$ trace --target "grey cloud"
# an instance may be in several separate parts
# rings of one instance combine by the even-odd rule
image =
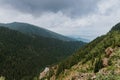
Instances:
[[[52,12],[57,13],[55,12],[61,11],[67,15],[71,15],[80,16],[88,14],[92,12],[95,12],[93,11],[97,8],[96,7],[98,0],[0,0],[0,2],[2,2],[4,4],[8,4],[15,8],[16,9],[22,12],[24,12],[29,13],[34,15],[38,15],[45,12]]]

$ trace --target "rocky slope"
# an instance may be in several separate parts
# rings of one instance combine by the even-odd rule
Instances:
[[[54,70],[54,68],[50,69],[53,70],[52,75],[49,79],[54,80],[120,80],[120,23],[119,23],[113,27],[107,34],[97,38],[91,42],[87,45],[81,48],[75,53],[69,57],[58,64]]]

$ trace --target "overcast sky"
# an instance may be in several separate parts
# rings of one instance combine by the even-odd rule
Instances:
[[[80,37],[92,40],[93,39],[99,36],[108,32],[111,28],[113,26],[117,23],[120,22],[120,0],[0,0],[0,23],[20,22],[24,22],[34,24],[39,26],[53,31],[64,35]]]

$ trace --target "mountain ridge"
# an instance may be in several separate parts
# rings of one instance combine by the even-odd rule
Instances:
[[[31,24],[19,22],[15,22],[11,23],[4,23],[6,24],[0,23],[1,26],[7,27],[11,29],[19,31],[26,34],[34,36],[34,35],[46,37],[51,38],[53,38],[65,41],[78,41],[74,39],[69,37],[65,36],[62,35],[49,30],[36,26]]]
[[[112,28],[110,31],[120,31],[120,22],[118,23],[114,26]]]

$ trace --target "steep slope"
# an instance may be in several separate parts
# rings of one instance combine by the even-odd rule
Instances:
[[[51,76],[51,80],[55,80],[53,79],[57,78],[57,80],[94,80],[120,80],[120,23],[116,25],[111,29],[111,31],[107,33],[107,34],[97,38],[96,39],[85,46],[79,49],[76,53],[59,63],[57,69],[53,69],[54,72],[52,78]]]
[[[120,23],[119,23],[115,25],[111,30],[112,31],[120,31]]]
[[[57,62],[76,51],[77,49],[78,48],[84,44],[85,43],[77,42],[70,42],[62,41],[55,39],[42,37],[36,36],[32,37],[24,34],[17,31],[11,30],[7,28],[3,27],[0,27],[0,76],[4,76],[6,79],[7,80],[32,80],[33,76],[34,76],[38,75],[42,68],[48,65],[50,65]]]
[[[25,23],[15,22],[12,23],[4,24],[1,23],[0,26],[4,26],[14,30],[16,30],[26,34],[34,36],[34,35],[41,36],[49,38],[53,38],[65,41],[77,41],[77,40],[64,36],[54,32],[50,31],[46,29],[40,28],[40,27]]]

